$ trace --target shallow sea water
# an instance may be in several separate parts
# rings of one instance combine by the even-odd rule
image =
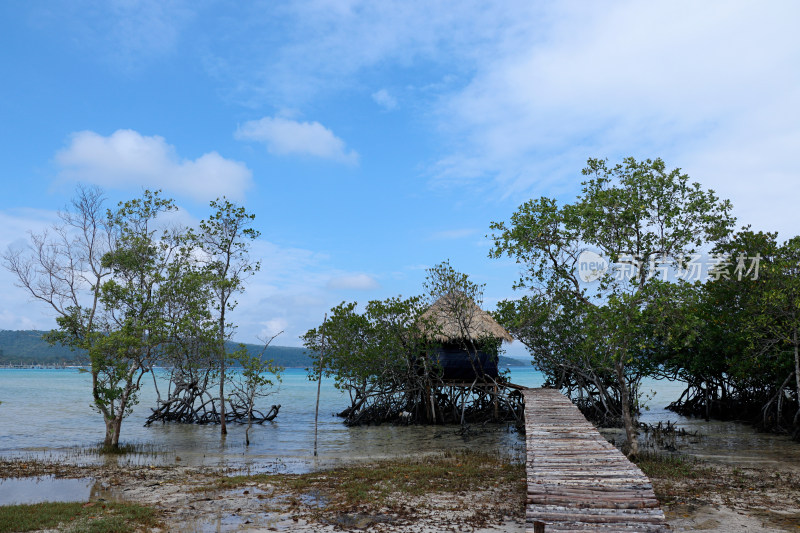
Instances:
[[[103,460],[142,463],[171,463],[177,461],[192,466],[225,466],[253,471],[303,471],[321,466],[343,462],[442,452],[461,448],[480,449],[500,453],[519,460],[524,456],[524,442],[516,431],[508,425],[497,425],[466,439],[458,435],[458,427],[400,426],[387,425],[347,428],[335,414],[347,406],[347,398],[328,380],[323,381],[320,402],[318,456],[313,456],[316,382],[309,382],[303,369],[286,369],[282,382],[273,395],[262,400],[262,405],[281,404],[281,411],[275,420],[253,428],[250,447],[245,446],[243,425],[231,424],[226,438],[221,439],[218,426],[159,424],[143,427],[156,396],[152,381],[145,382],[138,404],[131,415],[123,421],[121,442],[135,444],[141,453],[114,458],[99,458],[88,450],[103,441],[103,425],[99,414],[91,408],[90,376],[74,369],[56,370],[30,370],[0,369],[0,457],[29,457],[87,463]],[[513,381],[526,386],[539,386],[542,381],[541,375],[529,368],[512,371]]]
[[[91,409],[90,376],[74,369],[56,370],[28,370],[0,369],[0,457],[27,457],[90,464],[102,461],[128,462],[139,464],[182,464],[196,466],[222,466],[250,472],[300,472],[350,461],[440,453],[460,449],[477,449],[504,455],[514,460],[524,460],[524,439],[510,425],[496,425],[469,438],[460,437],[457,427],[388,425],[347,428],[335,414],[347,405],[346,397],[328,380],[323,381],[320,404],[318,457],[313,456],[316,382],[309,382],[303,369],[287,369],[279,387],[273,395],[263,400],[263,405],[282,404],[280,413],[274,421],[254,428],[251,432],[251,447],[244,446],[244,426],[231,424],[227,438],[222,439],[216,426],[165,424],[143,425],[155,400],[153,381],[146,381],[138,404],[122,426],[122,442],[135,444],[143,452],[117,457],[99,457],[88,450],[103,441],[103,425],[99,414]],[[697,435],[679,440],[681,450],[702,457],[725,462],[764,465],[776,462],[800,466],[800,445],[787,437],[760,433],[745,425],[733,422],[710,422],[678,416],[664,407],[680,395],[682,384],[663,381],[648,381],[643,388],[644,393],[655,393],[640,420],[652,424],[669,420]],[[531,387],[541,386],[543,379],[540,374],[529,367],[511,367],[511,382]]]
[[[25,504],[32,504],[51,501],[74,502],[87,501],[90,497],[96,482],[90,478],[72,479],[56,478],[52,476],[43,476],[40,477],[0,479],[0,505]]]

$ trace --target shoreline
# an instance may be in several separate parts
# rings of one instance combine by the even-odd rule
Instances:
[[[238,475],[231,469],[217,467],[105,465],[85,466],[0,459],[0,471],[4,478],[48,477],[93,479],[95,484],[89,502],[123,502],[140,504],[155,509],[162,531],[233,530],[262,531],[286,530],[305,531],[360,530],[430,532],[453,528],[466,531],[515,533],[524,531],[524,466],[473,452],[457,454],[363,462],[302,474],[270,474]],[[796,531],[800,518],[800,476],[792,472],[778,472],[773,468],[740,467],[694,459],[687,455],[669,453],[644,457],[638,464],[649,477],[673,531],[748,532]]]
[[[154,508],[161,527],[151,531],[323,531],[371,529],[390,532],[397,531],[434,532],[452,529],[482,532],[524,532],[524,468],[477,452],[430,458],[370,462],[303,474],[265,474],[238,477],[225,469],[188,467],[180,465],[127,467],[103,466],[96,467],[0,460],[0,471],[7,477],[49,476],[93,479],[96,484],[90,501],[135,503]]]
[[[673,531],[753,532],[797,531],[800,523],[800,475],[794,470],[781,472],[772,467],[734,466],[724,463],[698,459],[686,454],[661,455],[669,459],[659,462],[650,462],[646,459],[637,463],[651,480],[657,497]]]

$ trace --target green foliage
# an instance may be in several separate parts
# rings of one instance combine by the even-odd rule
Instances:
[[[94,406],[102,413],[106,427],[105,447],[118,447],[121,422],[136,403],[143,376],[159,363],[178,369],[173,375],[185,380],[181,390],[207,392],[199,384],[207,385],[216,366],[219,370],[218,421],[225,423],[223,386],[232,325],[225,321],[225,312],[236,307],[231,295],[243,290],[243,279],[259,267],[247,259],[247,241],[259,235],[249,226],[254,217],[226,200],[210,202],[216,213],[201,223],[198,232],[166,224],[164,214],[178,210],[173,201],[161,197],[159,192],[144,191],[142,197],[119,203],[114,209],[103,209],[103,194],[97,189],[80,188],[74,202],[51,232],[32,236],[30,248],[9,250],[3,257],[6,266],[17,278],[20,286],[55,310],[58,329],[44,335],[47,342],[72,349],[79,357],[87,355],[90,363]],[[202,380],[197,370],[202,368]]]
[[[236,304],[235,300],[231,300],[232,295],[243,290],[243,285],[246,278],[260,269],[260,262],[249,260],[249,243],[257,239],[260,233],[251,227],[255,217],[243,208],[223,198],[209,202],[211,209],[216,210],[211,216],[200,222],[198,232],[190,232],[189,237],[195,247],[204,253],[204,267],[210,277],[217,299],[214,305],[220,315],[235,308]],[[229,336],[226,331],[217,332],[227,339]]]
[[[502,339],[486,336],[478,332],[483,299],[484,285],[472,282],[467,275],[456,271],[447,260],[427,270],[427,275],[423,287],[426,294],[425,298],[429,312],[428,318],[431,323],[425,326],[434,329],[439,329],[463,350],[468,353],[472,361],[476,361],[478,352],[488,353],[496,362],[501,349]]]
[[[470,280],[468,275],[457,271],[451,266],[449,260],[447,260],[426,270],[427,274],[423,287],[426,294],[427,304],[431,305],[442,298],[455,295],[459,297],[452,302],[453,309],[451,314],[456,317],[463,316],[471,313],[476,304],[479,308],[483,301],[484,285],[475,283]]]
[[[601,412],[622,415],[631,442],[641,376],[665,376],[686,381],[687,389],[673,408],[684,414],[755,419],[764,427],[800,430],[800,237],[778,244],[775,233],[752,232],[748,227],[731,236],[730,206],[676,170],[668,172],[661,160],[638,162],[630,158],[612,168],[601,160],[590,160],[583,172],[589,178],[575,203],[561,206],[549,198],[528,201],[513,215],[509,224],[495,222],[493,257],[510,256],[525,267],[516,287],[530,291],[518,300],[499,303],[496,318],[526,344],[534,358],[534,365],[547,375],[549,383],[567,390],[584,409],[602,404]],[[712,254],[731,259],[715,268],[712,279],[705,283],[671,282],[666,274],[686,268],[686,258],[708,245],[713,245]],[[595,284],[585,283],[577,274],[579,255],[588,248],[618,266],[600,274]],[[745,263],[758,257],[759,270],[748,272]]]
[[[136,531],[143,527],[152,528],[158,525],[154,510],[137,504],[104,502],[79,502],[73,503],[49,502],[43,503],[22,505],[0,506],[0,533],[11,532],[19,532],[58,529],[62,531],[96,533],[124,533]]]
[[[348,390],[357,390],[361,395],[403,381],[414,371],[413,360],[430,349],[431,343],[420,331],[417,324],[425,307],[420,297],[402,298],[398,297],[380,301],[368,301],[363,314],[356,313],[357,303],[342,303],[332,309],[330,315],[322,326],[310,330],[302,337],[304,344],[311,352],[312,366],[309,370],[309,379],[316,379],[321,370],[326,377],[333,377],[337,388]]]
[[[730,202],[718,200],[712,191],[705,191],[677,169],[667,172],[662,160],[638,162],[628,157],[623,163],[609,168],[604,160],[590,159],[582,174],[589,177],[575,203],[559,207],[554,199],[542,198],[525,202],[512,216],[509,224],[501,222],[492,224],[494,244],[490,256],[496,258],[506,255],[517,260],[525,269],[515,288],[568,291],[580,300],[587,300],[591,295],[578,281],[575,268],[580,252],[591,246],[613,263],[628,262],[636,274],[628,279],[619,279],[612,270],[601,278],[596,298],[603,299],[608,292],[634,292],[657,276],[657,266],[676,265],[687,255],[695,252],[703,242],[715,242],[729,233],[733,220],[730,216]]]
[[[360,313],[356,302],[344,302],[333,308],[322,325],[307,332],[301,338],[313,357],[308,379],[315,380],[321,375],[333,377],[336,388],[349,391],[351,406],[340,414],[350,424],[397,420],[436,423],[460,419],[464,424],[466,397],[473,391],[464,392],[464,400],[458,406],[443,391],[444,370],[438,356],[443,343],[449,345],[460,342],[464,357],[475,363],[481,350],[497,360],[502,339],[486,337],[477,324],[481,312],[476,301],[481,299],[483,287],[471,282],[466,275],[456,272],[447,261],[429,270],[425,286],[427,296],[400,297],[368,302]],[[475,377],[483,375],[483,369],[473,368]]]
[[[188,321],[193,323],[203,319],[203,292],[198,290],[191,269],[189,251],[182,247],[180,230],[158,229],[155,222],[159,214],[177,210],[172,200],[162,199],[157,192],[145,191],[142,198],[120,203],[115,211],[108,210],[109,225],[116,230],[116,246],[102,256],[102,265],[112,273],[99,287],[98,300],[102,310],[94,319],[95,332],[90,333],[91,343],[87,346],[91,362],[95,405],[105,418],[107,427],[106,445],[118,446],[120,421],[130,413],[136,403],[142,377],[159,359],[163,358],[180,327],[176,322],[186,319],[185,313],[200,313]],[[62,320],[62,334],[68,324]],[[186,305],[187,299],[196,301]]]
[[[728,235],[733,223],[729,202],[719,200],[712,191],[705,191],[677,169],[668,172],[660,159],[642,161],[629,158],[611,168],[605,160],[589,159],[583,174],[588,178],[576,203],[559,206],[554,199],[542,198],[526,202],[513,214],[509,223],[492,223],[494,245],[490,257],[510,256],[524,269],[514,288],[531,291],[526,300],[499,305],[499,315],[510,330],[524,342],[552,383],[588,394],[610,414],[621,416],[633,446],[637,390],[640,379],[655,367],[653,332],[668,330],[664,317],[680,319],[662,312],[671,299],[670,291],[683,289],[658,277],[665,268],[680,268],[684,258],[706,242],[714,242]],[[606,270],[593,285],[581,281],[577,267],[581,252],[592,250],[613,263],[630,269],[631,276],[622,275],[620,268]]]
[[[271,388],[278,382],[282,380],[281,375],[283,368],[274,365],[273,361],[265,359],[260,355],[251,355],[244,345],[240,345],[238,350],[230,355],[231,361],[239,365],[240,369],[233,383],[233,389],[232,410],[234,415],[247,421],[248,426],[245,434],[247,446],[251,443],[249,434],[254,418],[259,418],[256,412],[256,400],[261,397],[267,396],[272,393]],[[265,350],[270,343],[268,341]]]
[[[249,254],[250,242],[258,238],[259,232],[251,227],[255,216],[247,212],[244,207],[238,206],[224,198],[209,202],[211,209],[216,210],[211,216],[200,223],[198,232],[189,232],[188,238],[195,250],[199,251],[204,258],[204,270],[208,276],[214,296],[212,301],[216,322],[214,333],[216,340],[212,345],[219,371],[219,418],[222,434],[226,434],[226,396],[224,391],[226,380],[226,367],[229,357],[225,342],[231,340],[235,327],[226,320],[226,313],[233,310],[237,304],[232,295],[243,291],[245,279],[261,268],[259,261],[251,261]]]
[[[693,253],[705,242],[715,242],[726,237],[732,229],[734,220],[730,215],[731,205],[729,201],[722,201],[711,191],[704,191],[698,183],[690,183],[688,175],[680,173],[680,168],[667,172],[664,162],[660,159],[638,162],[632,158],[627,159],[610,169],[604,160],[590,159],[582,174],[591,178],[584,183],[583,194],[568,216],[577,221],[576,228],[583,242],[595,245],[609,255],[612,261],[618,261],[622,255],[630,254],[640,263],[638,280],[641,284],[651,273],[651,260],[678,262],[682,256]]]
[[[231,354],[230,353],[231,361],[241,368],[239,374],[242,378],[245,390],[250,391],[256,391],[264,388],[273,386],[276,381],[281,382],[280,372],[284,369],[276,365],[273,360],[263,358],[259,355],[253,355],[249,353],[245,345],[240,345],[239,349]]]
[[[796,379],[800,365],[800,342],[797,337],[800,324],[800,284],[797,280],[800,269],[800,239],[794,238],[778,245],[776,233],[755,232],[745,228],[728,241],[718,245],[714,251],[732,259],[719,270],[718,278],[695,288],[696,296],[683,315],[694,318],[695,332],[690,342],[670,352],[664,362],[664,369],[687,382],[687,390],[681,400],[672,406],[677,412],[724,418],[734,417],[757,420],[760,426],[775,429],[792,426],[797,430],[799,409],[791,418],[789,405],[797,402],[800,384]],[[739,263],[739,258],[758,258],[758,271],[743,277]]]
[[[752,327],[748,329],[753,333],[760,334],[755,339],[757,351],[765,359],[775,359],[775,365],[783,365],[783,374],[800,367],[800,362],[796,359],[800,340],[800,237],[795,237],[785,242],[775,250],[774,256],[765,261],[759,275],[759,282],[756,286],[760,289],[755,295],[756,308],[752,318]]]

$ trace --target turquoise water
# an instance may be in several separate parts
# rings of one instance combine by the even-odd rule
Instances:
[[[249,466],[266,469],[293,469],[311,464],[437,452],[458,448],[480,448],[520,457],[525,446],[518,434],[505,424],[467,439],[458,435],[454,427],[378,426],[347,428],[335,414],[346,407],[348,399],[327,380],[323,380],[320,403],[318,458],[313,458],[316,382],[309,382],[303,369],[287,369],[273,395],[261,400],[261,405],[281,404],[280,415],[272,422],[251,429],[251,446],[245,447],[243,425],[229,424],[229,434],[223,441],[218,426],[166,424],[143,425],[157,396],[151,379],[145,383],[138,404],[123,423],[121,442],[136,444],[157,454],[138,456],[141,461],[174,461],[179,457],[183,464]],[[104,429],[101,416],[91,408],[91,377],[74,369],[54,370],[0,369],[0,456],[42,455],[79,461],[92,461],[91,457],[77,450],[95,446],[103,440]],[[543,382],[541,375],[530,368],[512,369],[512,382],[528,386],[539,386]]]
[[[122,442],[136,444],[148,453],[103,460],[219,466],[265,471],[296,471],[354,460],[425,454],[463,448],[480,449],[518,459],[524,458],[524,442],[520,435],[507,425],[499,425],[465,439],[456,432],[458,428],[437,426],[376,426],[347,428],[335,414],[347,406],[347,398],[328,380],[323,381],[320,404],[318,458],[313,456],[316,382],[309,382],[303,369],[286,369],[282,382],[273,395],[262,400],[262,405],[282,404],[276,421],[252,428],[250,447],[245,447],[243,426],[231,424],[227,438],[222,439],[217,426],[162,424],[143,427],[155,399],[153,381],[145,382],[140,403],[122,425]],[[102,460],[84,450],[98,445],[103,439],[103,420],[91,407],[90,376],[74,369],[56,370],[0,369],[0,457],[29,456],[90,463]],[[711,422],[681,417],[664,408],[681,393],[682,384],[663,381],[646,381],[642,392],[653,395],[641,417],[642,422],[673,421],[699,436],[680,441],[686,451],[702,457],[738,463],[788,462],[800,466],[800,447],[785,437],[762,434],[745,425],[729,422]],[[511,382],[535,388],[543,383],[543,376],[529,367],[511,367]]]

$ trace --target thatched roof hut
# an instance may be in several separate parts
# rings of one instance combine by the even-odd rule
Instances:
[[[490,337],[512,343],[513,338],[489,313],[483,310],[471,299],[459,293],[443,295],[421,315],[421,327],[424,332],[433,330],[432,337],[436,340],[442,342],[450,342],[469,339],[476,340],[486,337]]]
[[[498,377],[498,359],[495,353],[488,353],[479,348],[478,341],[491,339],[499,343],[503,341],[512,342],[513,338],[488,312],[484,311],[471,299],[461,293],[451,293],[441,297],[422,314],[419,328],[441,344],[435,355],[442,370],[444,379],[457,380],[471,380],[477,377]]]

